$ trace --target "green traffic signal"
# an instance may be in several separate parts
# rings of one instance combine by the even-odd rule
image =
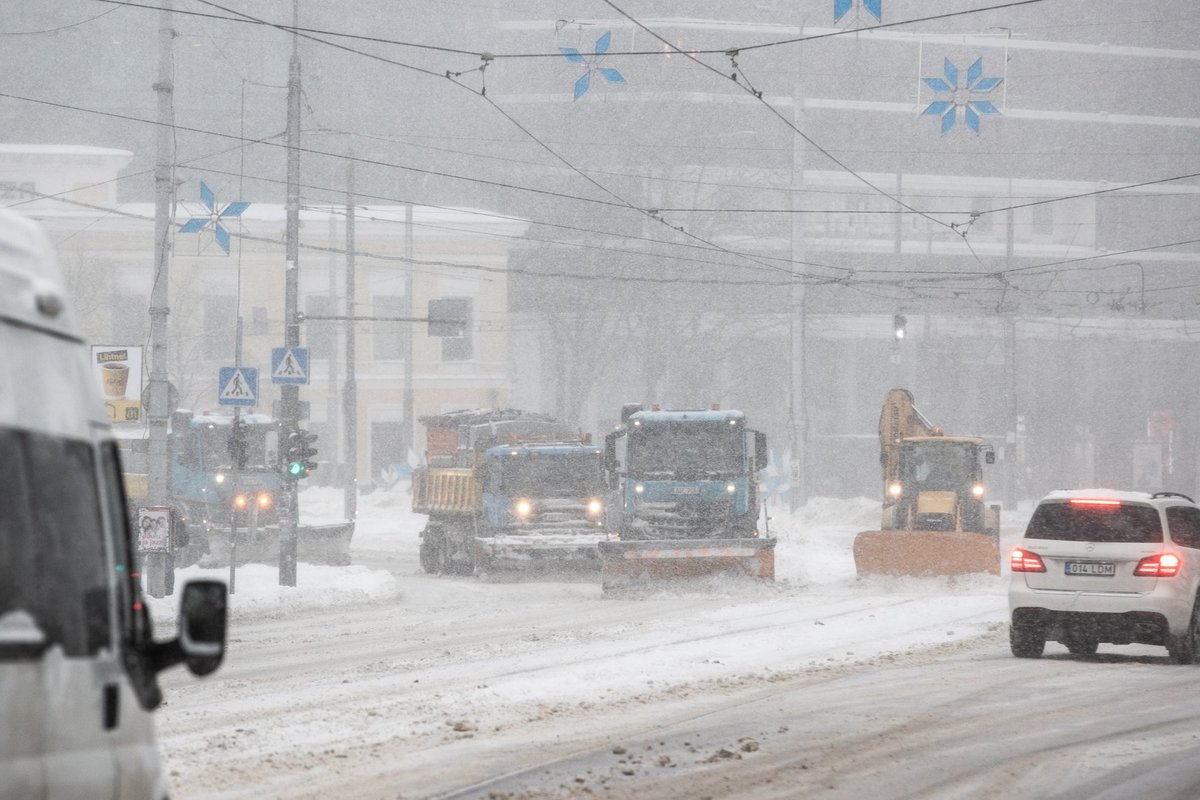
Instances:
[[[318,466],[314,460],[317,452],[312,445],[319,436],[297,429],[287,434],[285,472],[286,476],[291,479],[300,479],[305,477]]]

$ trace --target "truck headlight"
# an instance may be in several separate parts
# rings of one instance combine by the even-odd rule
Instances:
[[[241,511],[245,510],[248,504],[249,500],[248,496],[244,493],[239,493],[233,497],[233,503],[236,510]]]
[[[644,485],[640,483],[636,483],[634,487],[634,492],[639,495],[644,492]]]
[[[981,498],[984,496],[985,490],[984,486],[981,484],[974,484],[971,489],[972,495],[976,498]]]
[[[600,516],[603,510],[603,504],[601,500],[596,498],[591,498],[587,504],[587,514],[594,517]]]
[[[518,499],[514,506],[514,510],[517,516],[523,519],[528,517],[532,513],[533,507],[531,502],[526,499]]]
[[[269,492],[264,491],[259,493],[257,500],[257,504],[260,510],[266,510],[270,508],[273,502],[273,498]]]
[[[897,482],[892,482],[887,489],[889,496],[895,498],[899,498],[903,492],[903,487],[901,483]]]
[[[215,485],[221,485],[225,482],[226,478],[225,474],[222,472],[216,472],[213,478]]]

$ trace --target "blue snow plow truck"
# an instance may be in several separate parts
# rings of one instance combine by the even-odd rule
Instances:
[[[646,410],[632,403],[622,409],[622,425],[605,439],[605,466],[608,485],[613,494],[609,506],[605,540],[599,543],[602,582],[606,591],[661,579],[689,578],[723,573],[773,580],[775,539],[759,533],[758,473],[767,463],[766,434],[748,429],[744,413],[733,410]]]

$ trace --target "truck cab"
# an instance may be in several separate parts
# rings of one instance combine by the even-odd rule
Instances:
[[[984,463],[994,463],[994,452],[991,446],[978,437],[948,436],[906,437],[900,441],[898,476],[886,486],[889,502],[884,508],[891,515],[884,528],[892,528],[940,531],[973,531],[995,535],[998,522],[993,524],[985,506]]]
[[[753,536],[758,518],[758,471],[768,463],[765,435],[747,429],[744,413],[733,410],[662,411],[637,409],[627,414],[622,428],[606,436],[608,483],[616,491],[611,510],[622,539],[705,539]]]
[[[602,449],[587,443],[565,442],[561,443],[529,443],[492,447],[485,452],[482,482],[482,489],[485,529],[482,534],[584,531],[602,526],[604,482]]]

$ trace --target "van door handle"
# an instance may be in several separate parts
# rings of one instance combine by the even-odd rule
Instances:
[[[119,687],[114,683],[104,684],[102,702],[103,706],[102,711],[102,720],[104,730],[113,730],[119,725]]]

